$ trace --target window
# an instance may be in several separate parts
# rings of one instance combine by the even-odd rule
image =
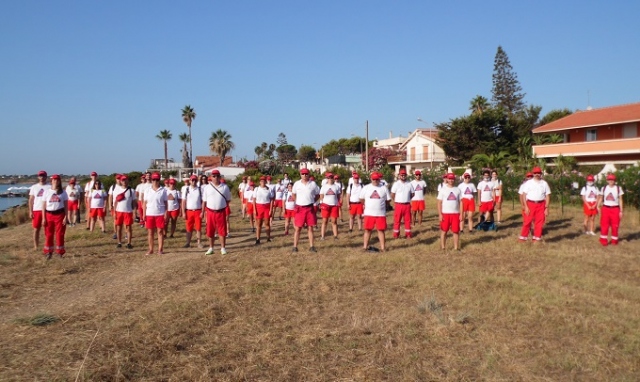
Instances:
[[[597,129],[593,129],[591,130],[587,130],[586,133],[586,141],[596,141],[597,139]]]
[[[637,123],[628,123],[623,126],[623,138],[634,138],[638,136],[637,133]]]

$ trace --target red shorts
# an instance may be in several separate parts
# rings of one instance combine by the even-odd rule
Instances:
[[[117,226],[122,225],[129,226],[133,224],[133,212],[117,212],[116,210],[115,223]]]
[[[349,214],[352,215],[362,215],[363,213],[363,204],[361,203],[351,203],[349,207]]]
[[[185,223],[186,229],[187,232],[191,232],[195,230],[200,231],[201,229],[202,222],[200,216],[201,210],[186,210],[186,219]]]
[[[253,207],[253,203],[246,202],[246,214],[251,215],[253,215],[254,208]]]
[[[466,212],[475,212],[475,203],[474,199],[468,199],[464,198],[462,199],[463,207],[463,211]]]
[[[42,226],[43,220],[43,215],[42,211],[33,211],[32,227],[35,228],[39,228]]]
[[[283,201],[281,199],[277,199],[275,200],[274,201],[274,208],[282,208],[283,206]]]
[[[379,231],[383,231],[387,229],[387,224],[386,217],[384,216],[364,216],[364,229],[370,231],[374,229],[374,228]]]
[[[255,205],[256,211],[256,218],[259,219],[269,219],[270,217],[270,204],[257,204]]]
[[[502,197],[501,195],[499,196],[495,196],[495,200],[494,198],[495,204],[499,204],[502,203]]]
[[[68,211],[75,211],[79,210],[79,200],[74,200],[76,201],[68,201]]]
[[[291,210],[285,209],[284,216],[286,218],[294,218],[295,216],[295,210]]]
[[[91,208],[90,211],[89,216],[92,218],[96,217],[100,217],[104,218],[105,214],[105,212],[104,208]]]
[[[423,200],[414,200],[416,201],[411,201],[411,211],[424,211],[425,209],[425,201]]]
[[[165,219],[164,215],[156,216],[148,216],[148,214],[145,218],[145,227],[148,229],[157,229],[161,230],[165,228]]]
[[[488,201],[490,202],[481,202],[480,205],[480,209],[479,209],[481,213],[489,212],[493,212],[494,210],[494,202],[492,201]]]
[[[593,216],[597,215],[597,208],[590,209],[589,207],[595,207],[597,203],[598,202],[585,202],[587,203],[583,203],[583,211],[586,216]]]
[[[339,206],[332,206],[324,204],[321,204],[320,208],[321,210],[321,215],[323,219],[332,218],[337,218],[339,215]]]
[[[308,206],[296,206],[295,212],[294,223],[295,227],[300,227],[298,228],[304,227],[305,223],[310,227],[316,226],[317,220],[314,205]]]
[[[167,216],[172,219],[176,219],[178,218],[180,214],[180,210],[172,210],[174,211],[169,211],[167,212]]]
[[[216,231],[219,237],[226,237],[227,233],[226,216],[224,209],[220,210],[216,210],[206,209],[206,236],[210,238],[214,238]]]
[[[450,228],[453,233],[459,233],[460,229],[460,215],[456,213],[454,214],[442,214],[443,218],[440,224],[440,229],[445,232],[449,231]]]

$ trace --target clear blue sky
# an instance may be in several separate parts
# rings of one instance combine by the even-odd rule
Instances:
[[[542,115],[555,108],[585,109],[590,91],[590,106],[599,107],[640,101],[640,1],[374,1],[86,1],[25,0],[3,2],[0,8],[0,174],[34,173],[43,168],[52,173],[124,172],[146,169],[151,158],[163,158],[163,143],[155,138],[160,130],[169,129],[175,138],[169,143],[169,157],[181,160],[179,134],[187,131],[179,112],[188,103],[198,112],[192,127],[194,155],[209,155],[208,138],[217,128],[229,131],[237,147],[230,155],[253,159],[254,147],[265,141],[273,144],[281,131],[291,144],[321,145],[336,138],[364,135],[365,121],[369,120],[370,138],[403,135],[423,125],[415,119],[440,122],[468,114],[469,102],[476,94],[490,98],[493,61],[498,45],[503,46],[522,85],[526,103],[543,106]]]

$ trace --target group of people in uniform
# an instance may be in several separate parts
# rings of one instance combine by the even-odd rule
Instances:
[[[184,219],[186,231],[184,248],[191,247],[194,234],[198,248],[208,247],[206,255],[213,255],[216,238],[220,240],[220,254],[227,255],[226,242],[230,229],[231,191],[217,169],[208,176],[192,175],[184,180],[184,186],[177,191],[175,179],[166,179],[163,187],[159,173],[146,173],[135,189],[131,189],[127,175],[117,175],[115,184],[105,191],[94,171],[83,190],[72,177],[64,189],[59,175],[52,175],[48,184],[45,170],[38,173],[39,182],[30,188],[29,207],[32,220],[34,249],[39,248],[40,228],[45,227],[44,253],[49,260],[54,252],[61,256],[65,254],[64,237],[67,224],[73,226],[79,223],[80,201],[85,202],[87,229],[93,231],[97,222],[102,232],[106,233],[105,217],[109,212],[113,218],[113,238],[117,240],[117,247],[132,249],[132,225],[137,221],[147,230],[148,254],[163,254],[165,237],[173,237],[178,217]],[[294,182],[286,175],[272,183],[272,176],[260,176],[257,186],[249,177],[244,177],[238,187],[242,219],[249,218],[256,245],[261,245],[263,230],[268,243],[272,240],[272,223],[274,219],[284,220],[284,236],[288,236],[291,222],[294,226],[292,251],[297,253],[301,235],[306,229],[310,252],[316,252],[314,231],[321,216],[320,240],[326,240],[327,230],[338,241],[338,219],[342,219],[343,201],[347,204],[349,217],[348,232],[352,233],[355,228],[363,232],[363,251],[382,252],[386,251],[387,212],[393,204],[392,238],[399,238],[403,227],[403,238],[413,238],[412,226],[421,225],[424,219],[426,182],[422,178],[422,172],[416,169],[410,181],[406,169],[401,169],[392,185],[388,186],[379,172],[370,173],[370,184],[362,184],[359,174],[355,170],[344,187],[338,175],[327,172],[319,186],[307,168],[301,168],[299,180]],[[465,219],[470,232],[474,229],[473,220],[477,205],[479,211],[478,224],[485,222],[501,223],[502,183],[496,171],[484,170],[479,184],[471,184],[471,173],[465,173],[460,183],[455,186],[456,176],[452,173],[444,174],[436,196],[441,248],[446,249],[448,231],[452,233],[454,250],[460,249],[459,234],[464,231]],[[615,174],[608,174],[606,186],[599,189],[594,185],[594,177],[589,175],[582,190],[585,234],[595,235],[595,216],[600,213],[600,243],[605,246],[618,244],[618,233],[623,210],[623,191],[616,183]],[[518,240],[527,243],[530,235],[533,243],[540,243],[549,208],[551,191],[547,182],[542,179],[542,170],[536,166],[526,177],[518,191],[522,208],[523,224]],[[374,229],[378,237],[379,249],[370,244]],[[202,237],[203,219],[206,225],[207,244]]]

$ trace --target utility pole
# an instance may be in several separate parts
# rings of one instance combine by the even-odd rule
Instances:
[[[369,159],[368,150],[368,145],[369,141],[368,134],[368,119],[366,122],[366,137],[365,156],[365,169],[368,174],[369,170],[369,164],[368,157]]]

